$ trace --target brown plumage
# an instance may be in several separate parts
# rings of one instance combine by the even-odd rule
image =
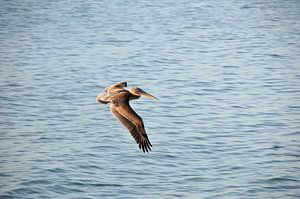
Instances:
[[[139,88],[133,87],[128,90],[123,89],[127,86],[127,82],[120,82],[110,86],[105,89],[103,93],[99,94],[96,99],[99,103],[103,103],[105,104],[110,103],[110,109],[112,113],[119,121],[122,125],[126,127],[133,137],[139,146],[140,149],[144,152],[149,152],[152,146],[146,133],[142,118],[132,109],[129,103],[130,100],[138,99],[142,96],[144,96],[158,101],[158,99]]]

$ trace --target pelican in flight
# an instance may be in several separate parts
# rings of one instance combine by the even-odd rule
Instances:
[[[96,98],[97,102],[105,104],[110,104],[110,109],[112,113],[119,121],[122,125],[126,127],[133,137],[139,146],[139,147],[144,153],[151,151],[152,146],[146,133],[142,118],[130,107],[129,101],[132,100],[138,99],[142,96],[158,101],[158,99],[148,93],[137,87],[133,87],[127,90],[124,88],[127,87],[127,82],[121,82],[114,84],[105,88],[104,92],[100,93]]]

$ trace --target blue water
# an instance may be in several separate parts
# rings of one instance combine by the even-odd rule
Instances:
[[[233,0],[211,1],[207,0],[163,1],[127,1],[123,0],[85,1],[64,0],[60,1],[15,0],[11,1],[0,0],[0,15],[0,161],[0,198],[26,198],[30,199],[51,198],[77,199],[120,198],[282,198],[300,198],[300,2],[296,0]],[[138,86],[160,99],[159,104],[144,98],[131,103],[133,107],[143,118],[153,149],[148,155],[141,152],[133,139],[111,114],[108,106],[96,103],[95,98],[105,87],[119,81],[128,81],[128,86]]]

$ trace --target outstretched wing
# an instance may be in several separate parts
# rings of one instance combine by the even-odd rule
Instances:
[[[116,104],[112,102],[110,108],[112,113],[120,122],[122,124],[126,127],[133,137],[138,144],[139,144],[139,148],[143,150],[143,152],[147,152],[151,151],[152,146],[145,131],[144,125],[141,117],[137,115],[134,111],[130,106],[128,101],[124,101]]]

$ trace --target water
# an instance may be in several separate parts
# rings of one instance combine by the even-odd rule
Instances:
[[[67,198],[277,198],[300,198],[300,88],[300,4],[298,0],[251,1],[233,0],[211,1],[207,0],[165,1],[69,1],[6,1],[2,0],[0,10],[0,41],[1,45],[0,62],[1,122],[0,145],[0,198]],[[160,104],[143,98],[131,104],[143,119],[154,150],[148,154],[142,153],[132,138],[110,113],[108,106],[95,103],[95,97],[104,87],[119,81],[128,81],[129,86],[138,86],[160,99]]]

